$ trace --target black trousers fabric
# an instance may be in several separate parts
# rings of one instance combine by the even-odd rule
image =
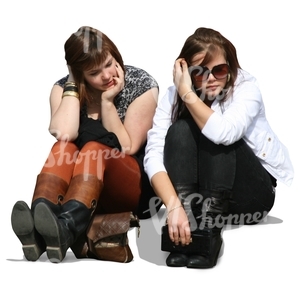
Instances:
[[[229,210],[227,218],[228,223],[237,224],[235,223],[253,224],[257,223],[264,218],[274,205],[276,180],[267,172],[253,152],[243,139],[240,140],[228,146],[215,144],[203,135],[193,119],[180,119],[173,124],[169,129],[165,140],[164,161],[165,167],[174,186],[185,184],[197,184],[198,191],[203,190],[232,191],[232,198],[229,205]]]

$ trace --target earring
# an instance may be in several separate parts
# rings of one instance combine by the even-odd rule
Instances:
[[[228,73],[227,80],[228,83],[230,80],[230,73]]]

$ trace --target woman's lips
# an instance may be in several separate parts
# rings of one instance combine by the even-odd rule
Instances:
[[[212,86],[207,86],[206,89],[211,91],[215,91],[218,87],[217,85],[210,85]]]
[[[106,84],[105,85],[106,87],[110,87],[114,85],[114,81],[112,80]]]

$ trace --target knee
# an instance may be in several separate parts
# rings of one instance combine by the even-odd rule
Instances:
[[[92,151],[98,151],[96,152],[103,150],[101,151],[105,151],[103,152],[110,150],[111,148],[105,145],[95,141],[90,141],[86,143],[81,150],[81,152]]]
[[[87,142],[81,150],[78,156],[77,163],[84,161],[86,162],[89,161],[97,161],[98,163],[99,164],[103,165],[104,161],[110,160],[110,158],[115,158],[122,157],[122,154],[118,149],[112,148],[101,143],[94,141],[89,141],[91,142]]]
[[[63,151],[63,152],[72,153],[76,153],[74,152],[78,151],[78,147],[72,142],[62,141],[63,140],[59,140],[55,142],[52,148],[52,152],[55,153],[59,153]]]
[[[170,126],[166,138],[166,142],[172,142],[177,144],[182,142],[183,141],[192,137],[192,133],[191,126],[189,120],[185,119],[182,119],[178,120]]]
[[[184,133],[189,132],[190,130],[190,128],[188,124],[188,120],[184,119],[180,119],[178,120],[170,126],[169,131],[170,134],[174,134],[175,133],[176,135],[181,132]]]

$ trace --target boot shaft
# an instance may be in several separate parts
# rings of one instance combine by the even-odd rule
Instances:
[[[64,204],[71,200],[76,200],[81,203],[85,205],[89,209],[95,209],[99,199],[103,186],[103,181],[99,180],[97,176],[89,174],[81,174],[74,176],[71,180],[68,190],[64,198]]]
[[[219,191],[199,189],[197,184],[178,184],[174,186],[188,217],[192,231],[199,227],[204,228],[204,227],[213,228],[221,230],[224,224],[224,216],[226,216],[228,212],[229,201],[232,197],[232,193],[229,191]]]
[[[62,202],[69,185],[68,184],[67,182],[58,176],[54,174],[48,173],[40,173],[37,177],[37,179],[35,188],[32,199],[33,204],[36,200],[41,198],[46,199],[50,202],[55,205],[60,205]]]

